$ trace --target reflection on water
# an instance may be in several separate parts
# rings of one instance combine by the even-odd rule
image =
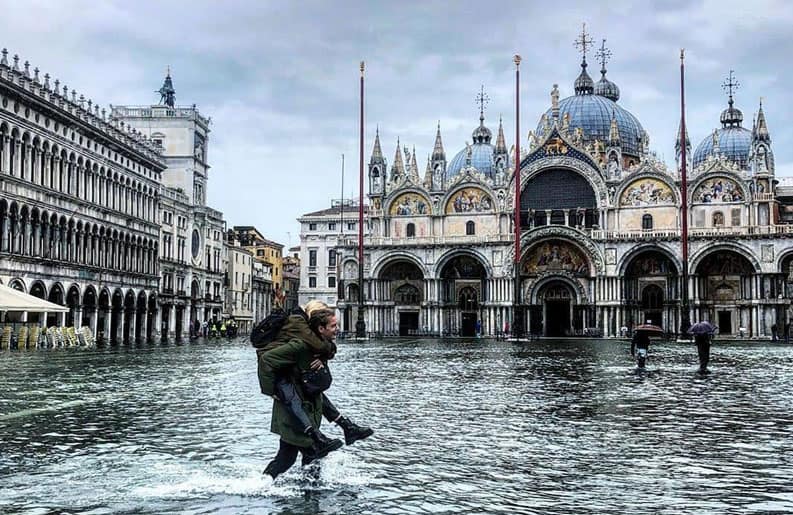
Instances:
[[[373,513],[703,513],[792,511],[793,443],[793,376],[790,369],[793,346],[753,344],[714,345],[710,376],[698,376],[694,345],[661,344],[651,347],[647,372],[637,374],[624,341],[545,341],[520,344],[486,341],[391,340],[361,344],[343,343],[333,366],[335,381],[330,394],[347,415],[376,429],[374,437],[329,455],[321,464],[319,482],[296,466],[273,485],[260,474],[277,447],[277,437],[269,433],[270,402],[257,391],[254,353],[245,343],[0,353],[0,512],[37,513]],[[327,426],[327,435],[341,437],[338,427]]]

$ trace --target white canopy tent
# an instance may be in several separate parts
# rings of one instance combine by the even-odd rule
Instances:
[[[4,285],[0,284],[0,313],[5,312],[44,312],[48,313],[65,312],[69,311],[68,307],[55,304],[33,296]]]

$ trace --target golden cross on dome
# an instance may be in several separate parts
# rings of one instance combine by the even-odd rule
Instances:
[[[606,39],[604,38],[602,42],[601,46],[594,56],[599,60],[602,67],[604,70],[606,64],[610,58],[612,54],[610,50],[605,46]]]
[[[575,39],[574,46],[581,51],[585,62],[588,47],[590,47],[594,42],[591,37],[587,34],[586,29],[586,25],[584,22],[582,25],[582,30],[581,34],[578,39]]]
[[[740,83],[734,78],[734,70],[731,69],[728,77],[722,85],[722,87],[728,94],[731,101],[732,99],[734,90],[736,90],[740,87]]]
[[[480,108],[480,118],[483,118],[483,115],[485,106],[490,100],[488,96],[484,91],[483,85],[482,85],[479,92],[476,97],[475,101],[479,104]]]

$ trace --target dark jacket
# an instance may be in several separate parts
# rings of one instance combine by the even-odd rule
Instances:
[[[325,341],[310,329],[306,316],[301,309],[300,313],[290,315],[275,340],[257,351],[258,358],[258,373],[261,390],[263,394],[272,396],[274,392],[274,375],[269,373],[264,369],[265,365],[262,359],[263,354],[295,339],[304,342],[316,357],[325,361],[332,359],[336,351],[335,343]],[[290,377],[299,383],[299,376],[291,372]]]
[[[259,355],[260,371],[268,384],[274,384],[276,375],[285,373],[292,377],[295,385],[301,384],[294,379],[299,377],[301,373],[310,369],[310,364],[316,357],[314,350],[300,339],[294,339],[268,350],[262,350]],[[279,435],[284,442],[300,447],[310,447],[313,442],[300,428],[296,427],[294,417],[282,402],[274,399],[271,422],[271,431]],[[313,427],[319,428],[322,417],[322,395],[308,396],[303,393],[301,388],[297,386],[298,393],[303,401],[302,406]]]
[[[648,349],[650,341],[649,335],[642,331],[636,331],[633,336],[631,343],[631,355],[635,355],[635,348],[644,349]]]

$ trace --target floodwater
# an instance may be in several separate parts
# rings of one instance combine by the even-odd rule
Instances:
[[[330,454],[313,474],[297,465],[273,484],[261,472],[277,448],[277,437],[269,432],[270,401],[258,392],[253,349],[242,341],[90,350],[78,349],[0,352],[0,513],[118,513],[449,514],[608,513],[780,513],[793,511],[793,345],[758,343],[714,344],[710,375],[698,375],[695,346],[670,343],[651,346],[647,372],[637,374],[624,341],[547,341],[518,344],[485,340],[402,340],[343,343],[332,365],[335,380],[329,395],[348,417],[375,428],[374,437]],[[341,437],[339,427],[323,426],[328,436]]]

